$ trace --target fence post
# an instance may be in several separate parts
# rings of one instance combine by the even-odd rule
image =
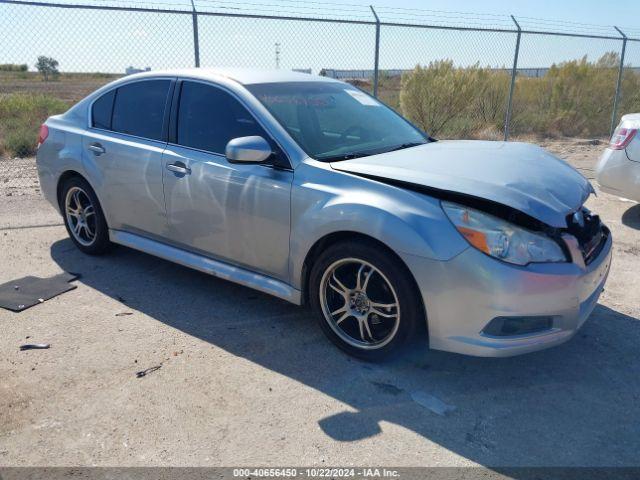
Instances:
[[[512,70],[510,87],[507,108],[505,119],[504,136],[504,141],[508,141],[512,110],[513,97],[517,72],[521,35],[522,31],[519,24],[513,15],[511,15],[511,19],[512,19],[517,28],[517,37]]]
[[[621,92],[621,85],[624,68],[625,52],[626,54],[627,37],[619,28],[614,26],[615,29],[619,32],[622,37],[622,46],[620,62],[617,80],[616,90],[614,98],[614,103],[610,131],[610,137],[612,136],[615,129],[617,125],[617,117],[618,105]]]
[[[379,56],[380,34],[380,21],[378,16],[373,6],[370,5],[371,10],[375,18],[376,24],[375,52],[374,69],[374,75],[373,96],[377,98],[378,94],[379,68]]]
[[[200,68],[199,38],[198,27],[198,14],[195,5],[194,0],[191,0],[193,14],[192,12],[193,37],[194,49],[195,68]]]

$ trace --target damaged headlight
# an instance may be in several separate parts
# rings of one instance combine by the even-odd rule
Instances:
[[[443,201],[442,206],[445,212],[456,228],[473,247],[491,256],[507,262],[519,265],[525,265],[532,262],[563,262],[567,260],[562,249],[555,241],[546,235],[528,230],[486,213],[458,204]]]

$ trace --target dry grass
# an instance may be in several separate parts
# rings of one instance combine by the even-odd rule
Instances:
[[[55,81],[44,82],[39,74],[34,72],[0,72],[0,94],[7,94],[22,93],[31,95],[36,94],[51,96],[69,104],[75,103],[100,87],[122,76],[121,75],[94,73],[90,74],[78,73],[61,73]]]
[[[3,150],[6,155],[21,157],[28,156],[34,153],[38,129],[41,124],[47,117],[64,112],[72,105],[105,84],[120,76],[109,74],[85,74],[63,73],[54,80],[45,82],[39,74],[34,72],[6,71],[0,71],[0,155]]]
[[[38,128],[49,116],[61,113],[68,109],[69,104],[50,95],[37,94],[13,93],[11,94],[0,94],[0,149],[5,150],[10,156],[21,157],[33,155],[35,151]]]

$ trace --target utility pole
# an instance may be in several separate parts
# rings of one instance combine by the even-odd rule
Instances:
[[[280,52],[281,52],[280,48],[281,44],[278,42],[276,42],[275,45],[275,65],[276,69],[279,69],[280,67]]]

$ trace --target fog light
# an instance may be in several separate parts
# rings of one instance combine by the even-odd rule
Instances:
[[[491,320],[484,328],[481,333],[491,336],[497,336],[502,337],[529,334],[551,329],[553,325],[553,317],[545,316],[530,316],[528,317],[497,317]]]

